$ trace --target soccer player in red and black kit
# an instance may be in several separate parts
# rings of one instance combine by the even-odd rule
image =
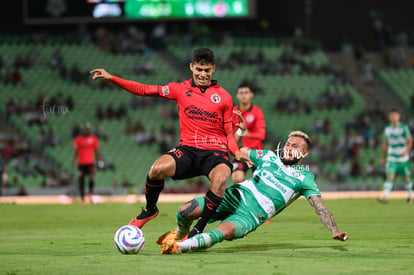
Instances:
[[[231,95],[211,78],[215,70],[215,61],[213,52],[208,48],[200,48],[193,51],[190,67],[192,74],[192,79],[179,83],[170,83],[163,86],[153,85],[147,85],[133,81],[126,80],[110,74],[103,69],[92,70],[94,80],[100,78],[111,82],[136,95],[143,96],[168,98],[176,101],[179,113],[180,131],[180,141],[179,145],[157,159],[152,166],[146,178],[145,190],[146,206],[139,215],[133,218],[129,223],[140,228],[147,222],[157,216],[159,211],[156,205],[160,194],[164,186],[164,179],[168,177],[175,179],[184,179],[202,175],[207,176],[211,182],[211,187],[205,195],[205,206],[202,211],[200,218],[189,234],[190,237],[202,232],[207,223],[222,201],[226,184],[231,174],[231,164],[228,158],[228,151],[232,152],[236,159],[240,159],[240,152],[233,133],[232,120],[232,111],[233,105]]]
[[[239,106],[234,106],[233,110],[239,110],[241,114],[245,121],[246,127],[247,125],[247,130],[244,134],[243,141],[244,146],[250,148],[259,149],[263,149],[263,141],[265,140],[266,132],[266,126],[263,113],[261,109],[255,105],[252,104],[252,99],[254,95],[251,87],[247,84],[241,84],[238,89],[236,96],[239,102]],[[249,168],[246,162],[235,160],[233,162],[233,168],[232,179],[234,183],[239,183],[245,181],[245,175]],[[234,116],[233,126],[238,123],[238,117]]]
[[[98,153],[99,143],[98,138],[94,135],[90,133],[90,125],[86,122],[82,127],[81,135],[77,136],[73,141],[73,146],[74,152],[72,162],[72,169],[73,171],[76,161],[78,165],[78,179],[79,191],[82,203],[86,206],[85,195],[85,176],[88,176],[89,184],[89,189],[88,196],[91,203],[93,203],[92,198],[94,184],[95,164],[95,160],[98,160],[99,152]]]

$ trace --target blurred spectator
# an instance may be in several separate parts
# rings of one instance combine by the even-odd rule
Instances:
[[[140,75],[143,71],[143,65],[137,57],[134,61],[132,68],[133,72],[138,75]]]
[[[379,176],[380,174],[378,168],[377,168],[374,160],[372,158],[368,163],[365,168],[365,172],[367,176],[372,177]]]
[[[121,186],[125,188],[129,188],[133,186],[133,184],[129,181],[128,180],[126,177],[124,177],[121,182]]]
[[[134,129],[131,118],[129,117],[128,116],[125,120],[125,127],[124,132],[127,136],[128,135],[132,134]]]
[[[27,196],[28,194],[24,186],[20,184],[18,188],[18,190],[16,196]]]
[[[118,119],[122,119],[126,117],[127,113],[127,109],[125,105],[126,104],[121,103],[115,112],[115,117]]]
[[[34,168],[33,169],[32,165],[27,157],[21,156],[13,160],[14,164],[13,164],[15,169],[18,173],[24,177],[32,177],[36,175]]]
[[[40,175],[44,177],[48,176],[47,175],[53,171],[53,169],[52,165],[47,158],[36,158],[34,161],[34,170]]]
[[[13,64],[13,67],[18,69],[21,68],[26,68],[26,64],[24,62],[24,58],[23,58],[21,53],[18,53],[15,57]]]
[[[60,68],[60,66],[64,65],[63,62],[63,57],[60,51],[60,48],[56,48],[52,54],[50,58],[48,63],[49,67],[53,70],[56,70]]]
[[[85,78],[83,73],[80,70],[77,64],[74,63],[71,68],[70,74],[70,78],[72,82],[79,84],[83,82]]]
[[[43,183],[43,187],[57,187],[59,185],[59,181],[57,176],[55,172],[54,171],[50,171],[47,175]]]
[[[352,160],[350,174],[353,178],[357,178],[361,176],[362,173],[361,168],[359,161],[356,158]]]
[[[162,23],[158,23],[153,29],[151,35],[151,47],[155,50],[161,50],[165,49],[166,45],[165,40],[167,35],[166,30],[166,26],[164,22],[160,22]]]
[[[15,147],[14,149],[14,144],[13,140],[9,140],[8,142],[7,140],[6,146],[3,148],[2,153],[2,154],[6,161],[10,160],[15,156],[16,152]]]
[[[8,70],[8,72],[6,74],[5,80],[5,84],[9,84],[16,85],[20,84],[22,81],[22,76],[18,68],[19,67],[14,67],[13,70]]]
[[[142,66],[142,72],[146,75],[150,75],[154,74],[154,66],[152,61],[150,60],[152,59],[147,58],[144,62]]]
[[[345,182],[348,177],[349,177],[351,170],[350,164],[344,159],[343,158],[337,168],[337,181],[340,182]]]
[[[94,128],[92,132],[99,140],[103,140],[104,141],[108,140],[108,138],[106,134],[104,132],[102,128],[102,126],[100,126],[97,122],[94,126]]]
[[[59,65],[58,69],[58,73],[61,80],[67,80],[68,78],[68,74],[66,66],[64,64],[60,64],[62,65]]]
[[[32,45],[28,52],[27,53],[24,59],[24,61],[26,68],[30,68],[34,66],[36,63],[39,57],[39,54],[36,46]]]
[[[115,109],[112,104],[111,102],[107,107],[105,115],[106,118],[110,120],[116,118],[116,113]]]
[[[101,105],[99,105],[96,107],[95,116],[98,120],[103,120],[105,116],[104,112]]]
[[[50,127],[48,132],[47,137],[48,145],[54,147],[60,145],[60,140],[57,134],[56,135],[52,127]]]

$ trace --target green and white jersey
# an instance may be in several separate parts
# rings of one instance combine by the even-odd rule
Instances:
[[[250,150],[249,157],[257,169],[255,171],[252,179],[244,181],[239,188],[253,195],[262,208],[267,213],[269,218],[280,212],[292,202],[302,195],[307,198],[312,195],[320,195],[319,190],[314,180],[314,175],[309,171],[300,166],[292,166],[284,165],[279,156],[272,151],[268,150]],[[243,200],[243,191],[241,194]]]
[[[384,128],[384,137],[388,143],[387,156],[387,162],[395,162],[399,163],[409,161],[409,155],[401,156],[401,154],[407,147],[407,139],[412,137],[411,136],[409,129],[404,123],[399,123],[396,127],[391,124]]]

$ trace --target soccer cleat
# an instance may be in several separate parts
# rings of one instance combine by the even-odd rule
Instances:
[[[132,219],[129,223],[129,225],[131,225],[141,228],[149,221],[157,216],[159,212],[158,208],[154,208],[156,209],[152,212],[150,212],[146,209],[142,209],[142,212],[137,216]]]
[[[187,238],[189,238],[194,237],[194,236],[199,234],[201,233],[203,232],[201,232],[196,228],[195,227],[187,234]]]
[[[160,253],[163,254],[168,254],[181,253],[181,251],[179,247],[179,245],[176,241],[175,238],[171,238],[167,239],[169,240],[165,239],[165,243],[162,245],[161,244],[161,249]]]
[[[410,197],[406,199],[406,201],[409,205],[412,201],[412,198]]]
[[[167,241],[172,239],[175,240],[179,240],[180,238],[177,234],[177,229],[174,229],[176,230],[166,232],[166,233],[160,236],[156,242],[157,244],[162,245],[166,243]]]
[[[377,199],[378,201],[379,202],[383,204],[388,204],[388,200],[387,199],[383,199],[379,198]]]

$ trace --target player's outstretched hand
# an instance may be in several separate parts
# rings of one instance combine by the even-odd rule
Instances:
[[[347,233],[345,232],[339,232],[341,233],[336,233],[338,234],[333,235],[333,239],[339,240],[341,241],[345,241],[349,239],[349,237]]]
[[[244,151],[246,150],[240,150],[235,152],[235,159],[239,161],[244,161],[248,166],[250,169],[253,165],[253,164],[249,158],[248,155],[249,154]]]
[[[103,80],[110,81],[112,79],[112,75],[107,72],[103,69],[95,69],[89,72],[92,74],[94,74],[92,78],[95,80],[99,78],[102,78]]]
[[[247,129],[246,123],[243,117],[241,112],[238,110],[233,110],[233,114],[237,115],[238,119],[238,123],[235,125],[238,127],[243,131],[246,131]]]

